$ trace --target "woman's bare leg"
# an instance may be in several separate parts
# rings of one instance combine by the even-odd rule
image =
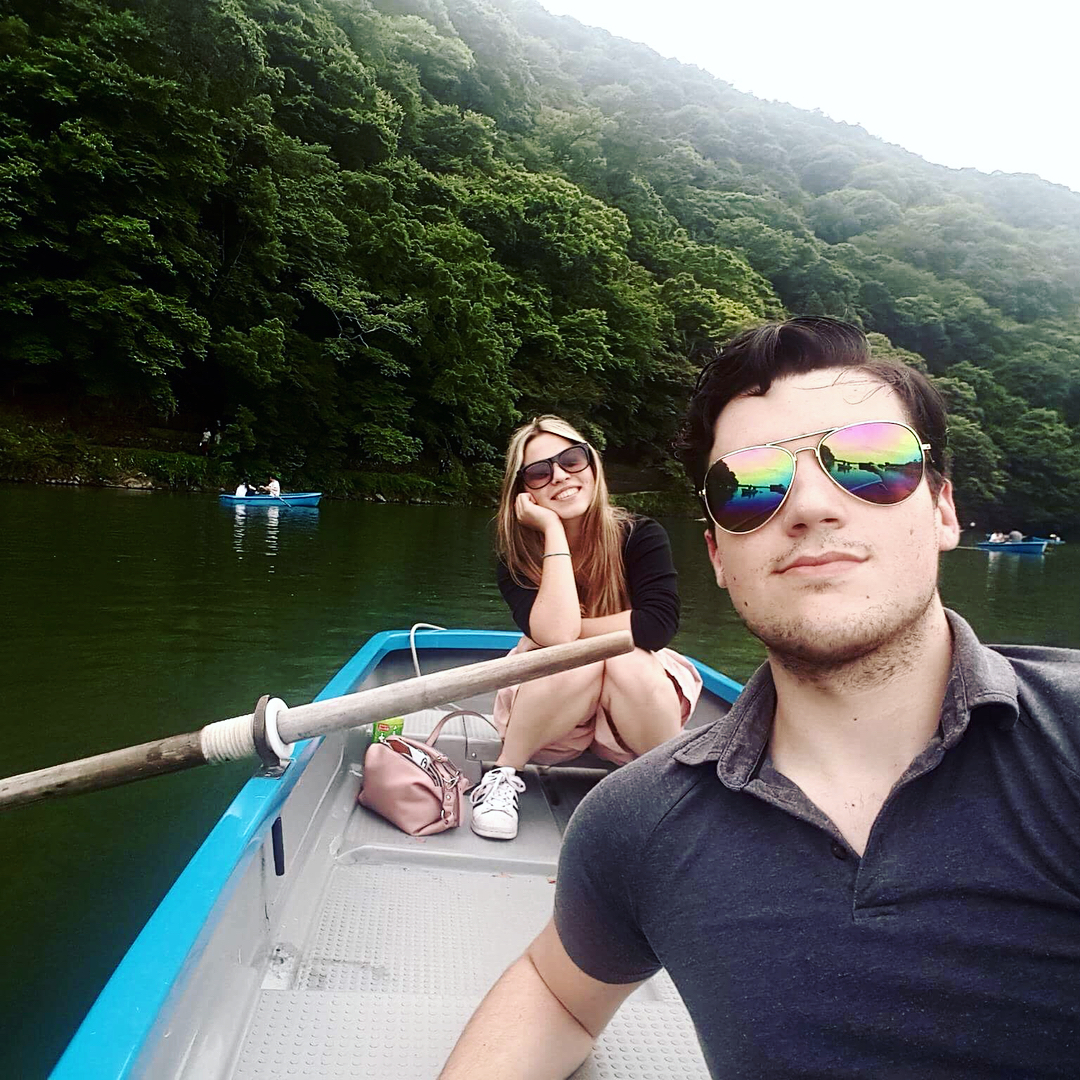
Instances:
[[[640,755],[679,733],[681,729],[682,702],[679,694],[658,657],[654,653],[638,648],[631,653],[611,658],[605,662],[605,672],[600,701],[623,743],[636,754]]]
[[[598,662],[557,674],[526,682],[518,689],[508,722],[501,752],[496,764],[521,770],[536,752],[572,730],[595,713],[604,680],[604,662]]]

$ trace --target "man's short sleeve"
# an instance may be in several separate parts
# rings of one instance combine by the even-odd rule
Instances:
[[[621,984],[648,979],[661,967],[637,920],[634,891],[647,871],[641,851],[650,823],[641,812],[641,798],[633,799],[622,769],[599,784],[577,808],[567,828],[559,861],[554,916],[561,943],[574,963],[587,974],[606,983]]]

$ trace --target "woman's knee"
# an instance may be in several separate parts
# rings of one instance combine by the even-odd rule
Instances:
[[[553,701],[586,694],[601,685],[604,675],[604,661],[599,661],[562,672],[533,680],[523,684],[517,693],[527,692],[530,698]]]
[[[626,694],[633,694],[646,692],[669,681],[662,664],[655,654],[640,648],[635,648],[632,652],[613,657],[604,662],[604,677],[605,687]]]

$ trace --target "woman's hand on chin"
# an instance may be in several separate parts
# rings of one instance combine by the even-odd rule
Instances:
[[[517,520],[525,527],[544,533],[551,526],[555,524],[561,524],[561,519],[552,509],[540,506],[530,492],[520,492],[516,498],[515,509]]]

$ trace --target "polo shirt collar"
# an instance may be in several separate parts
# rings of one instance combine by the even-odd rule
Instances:
[[[948,749],[959,741],[975,713],[1008,729],[1015,723],[1019,712],[1017,682],[1012,666],[1004,657],[981,643],[967,622],[952,610],[945,609],[953,639],[952,667],[942,706],[939,732],[943,748]],[[776,705],[776,693],[769,664],[765,663],[754,673],[729,711],[714,723],[703,728],[674,754],[675,760],[693,766],[715,761],[718,776],[727,787],[738,791],[749,782],[766,753]]]

